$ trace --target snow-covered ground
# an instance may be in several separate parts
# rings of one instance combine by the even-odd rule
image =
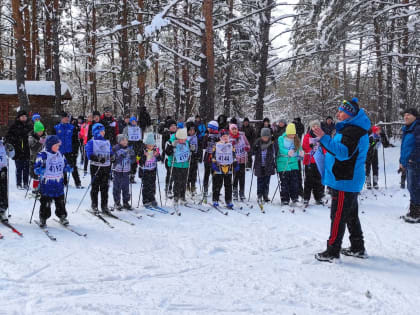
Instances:
[[[366,260],[344,257],[339,264],[322,263],[315,260],[313,254],[325,249],[330,226],[329,209],[321,206],[311,206],[306,213],[298,211],[294,214],[282,210],[278,204],[267,206],[265,215],[254,208],[249,217],[234,213],[224,216],[216,212],[204,213],[184,208],[181,217],[157,214],[154,218],[145,216],[140,221],[126,213],[117,213],[122,217],[136,223],[134,227],[115,220],[113,230],[85,211],[90,205],[89,194],[78,212],[74,212],[84,192],[70,186],[67,210],[71,225],[89,234],[86,239],[65,230],[52,220],[48,221],[50,231],[57,237],[57,242],[50,241],[36,225],[28,223],[34,199],[24,200],[24,191],[15,190],[15,178],[11,175],[11,223],[25,235],[22,239],[0,224],[0,232],[6,237],[0,241],[0,314],[273,314],[417,314],[420,303],[420,270],[419,225],[404,224],[398,217],[405,213],[409,202],[408,192],[399,189],[398,161],[399,147],[386,149],[388,190],[381,189],[384,193],[363,192],[360,204],[361,221],[370,258]],[[382,155],[380,161],[380,186],[384,186]],[[136,205],[140,184],[134,186],[134,200]],[[272,176],[271,195],[277,185],[276,179]],[[164,168],[160,166],[161,185],[164,181]],[[247,175],[247,191],[250,183],[250,171]],[[83,179],[84,185],[88,186],[88,176]],[[347,233],[343,245],[348,246]],[[10,174],[14,174],[13,162]]]

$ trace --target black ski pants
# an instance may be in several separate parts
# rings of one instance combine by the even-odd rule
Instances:
[[[65,207],[64,195],[62,195],[58,197],[50,197],[45,195],[41,195],[40,202],[39,215],[40,219],[44,219],[46,220],[51,217],[51,205],[53,200],[55,203],[55,213],[57,217],[67,217],[67,213]]]
[[[324,187],[322,184],[321,179],[321,175],[318,170],[316,164],[312,163],[313,164],[305,165],[305,171],[304,194],[304,200],[310,200],[311,194],[312,193],[313,193],[315,200],[319,201],[323,198],[324,194]]]
[[[177,200],[181,199],[185,199],[186,188],[187,180],[187,176],[188,168],[179,168],[173,167],[173,182],[174,188],[173,186],[174,195],[174,199]]]
[[[68,163],[73,169],[72,176],[74,180],[74,182],[76,186],[80,186],[81,185],[81,181],[78,173],[77,162],[77,151],[74,155],[73,151],[72,153],[68,153],[64,154],[65,157]],[[64,184],[67,185],[68,183],[67,173],[64,173]]]
[[[329,252],[335,255],[339,254],[346,227],[347,226],[350,235],[349,236],[352,251],[359,251],[364,250],[364,243],[363,234],[358,214],[358,193],[339,191],[332,188],[332,193],[331,214],[330,212],[331,221],[330,234],[327,246]]]
[[[219,201],[220,193],[221,189],[224,183],[225,191],[225,200],[226,204],[230,204],[232,201],[232,174],[214,174],[213,177],[213,201]]]
[[[373,150],[370,152],[368,152],[366,162],[366,176],[370,176],[371,168],[372,170],[373,176],[378,176],[378,168],[379,170],[378,163],[378,152],[377,150]]]
[[[143,204],[145,204],[150,203],[155,201],[156,185],[156,170],[143,170],[142,183],[142,188]]]
[[[0,170],[0,209],[5,210],[8,208],[8,190],[7,183],[8,185],[7,174],[7,169],[8,168],[4,167]]]
[[[234,172],[233,189],[237,191],[238,191],[238,183],[239,185],[239,195],[241,196],[245,196],[245,167],[246,167],[245,163],[243,164],[239,164],[239,170]]]
[[[110,166],[106,167],[102,167],[96,166],[91,164],[90,169],[92,185],[91,192],[91,199],[92,207],[98,207],[98,198],[99,190],[101,193],[101,208],[105,210],[108,206],[108,192],[109,186],[110,170]]]

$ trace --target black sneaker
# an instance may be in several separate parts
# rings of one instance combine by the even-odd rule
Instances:
[[[346,256],[350,256],[359,258],[364,259],[368,258],[368,256],[366,250],[362,249],[363,250],[352,250],[350,246],[349,248],[345,248],[341,249],[341,254],[345,255]]]
[[[326,250],[326,251],[319,253],[315,254],[315,259],[322,262],[328,262],[332,263],[336,260],[339,260],[340,257],[338,252],[338,254],[333,254]]]

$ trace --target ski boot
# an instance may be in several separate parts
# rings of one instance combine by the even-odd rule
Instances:
[[[269,203],[270,201],[270,197],[269,199],[268,194],[264,194],[266,195],[263,195],[263,198],[265,203]]]
[[[218,201],[214,201],[213,203],[213,207],[219,207],[219,202]]]
[[[341,254],[345,255],[346,256],[351,256],[353,257],[365,259],[369,257],[368,256],[367,253],[365,249],[357,250],[353,250],[350,246],[349,248],[345,248],[341,249]]]
[[[114,204],[114,209],[120,211],[121,211],[123,207],[121,206],[120,202],[118,202]]]
[[[241,202],[245,202],[246,201],[246,197],[245,197],[244,193],[240,193],[240,196],[239,197]]]
[[[339,253],[335,254],[332,253],[327,250],[326,250],[323,252],[315,254],[315,259],[322,262],[328,262],[333,263],[334,261],[339,259],[340,257]]]
[[[370,174],[366,176],[366,182],[365,180],[366,186],[366,187],[368,190],[372,189],[371,182],[371,176]]]
[[[59,217],[60,224],[64,225],[65,226],[69,225],[69,222],[67,218],[65,217],[67,216],[62,215],[64,216]]]
[[[304,206],[304,207],[308,207],[309,205],[309,200],[304,200],[304,204],[303,202]]]
[[[101,207],[102,209],[102,213],[106,215],[112,215],[112,212],[111,214],[110,210],[107,205],[105,205]]]
[[[182,206],[186,204],[187,202],[186,198],[184,197],[186,196],[182,197],[181,197],[179,201],[179,204]]]
[[[158,202],[157,204],[156,200],[154,200],[150,203],[152,207],[157,207],[158,206]]]
[[[96,204],[92,204],[91,207],[92,211],[95,215],[99,214],[99,212],[98,205]]]
[[[373,176],[373,188],[377,190],[378,188],[379,190],[378,181],[378,176]]]
[[[1,209],[0,214],[0,221],[3,222],[8,222],[8,217],[5,209]]]
[[[234,204],[230,202],[226,204],[226,207],[231,210],[233,209],[234,205]]]
[[[233,199],[234,201],[238,201],[238,191],[235,187],[235,189],[233,189]]]
[[[46,219],[44,218],[39,218],[39,226],[42,228],[46,227]]]
[[[122,208],[128,210],[133,210],[133,209],[129,203],[128,202],[124,202]]]
[[[130,184],[136,184],[135,178],[135,174],[131,174],[130,177]]]
[[[281,206],[288,206],[289,205],[289,201],[281,201]]]

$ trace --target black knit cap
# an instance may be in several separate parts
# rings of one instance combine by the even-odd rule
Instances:
[[[69,117],[68,113],[64,111],[63,112],[62,110],[61,115],[62,118]]]
[[[98,111],[93,111],[92,115],[93,113],[93,116],[101,116],[100,112]]]
[[[249,118],[247,117],[245,117],[243,121],[244,123],[245,121],[249,122]]]
[[[416,108],[409,108],[405,110],[404,109],[404,114],[406,114],[407,113],[412,115],[416,117],[417,119],[418,115],[418,112]]]
[[[25,115],[28,116],[27,112],[24,110],[20,110],[19,112],[18,110],[17,117],[17,118],[21,118],[20,117]]]

